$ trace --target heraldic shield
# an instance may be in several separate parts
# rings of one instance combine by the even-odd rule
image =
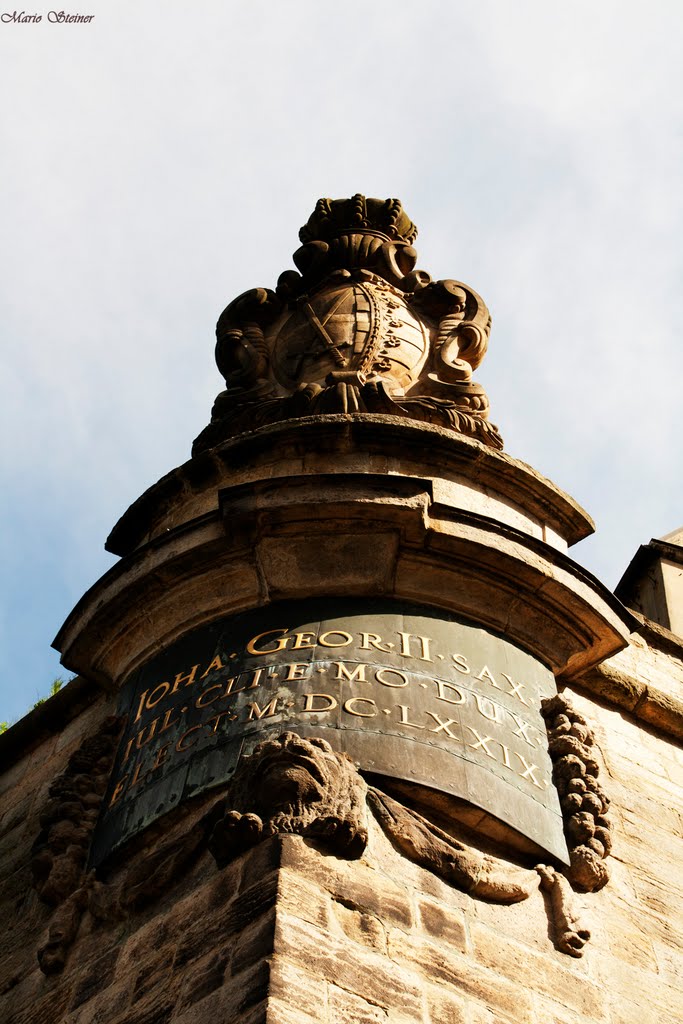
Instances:
[[[410,310],[403,294],[378,277],[365,273],[365,280],[353,280],[348,275],[337,281],[327,281],[314,294],[302,296],[282,323],[275,326],[273,345],[273,367],[276,378],[284,387],[293,388],[303,383],[323,383],[331,372],[357,373],[369,379],[381,375],[390,393],[402,395],[421,372],[429,351],[429,336],[425,326]]]
[[[414,270],[417,254],[412,244],[418,232],[396,199],[368,199],[359,195],[343,200],[321,199],[299,235],[303,244],[292,256],[299,271],[287,270],[280,275],[275,290],[257,287],[241,294],[226,307],[217,323],[216,363],[227,385],[214,404],[211,422],[194,442],[193,454],[213,448],[246,429],[306,415],[365,414],[398,416],[432,423],[468,435],[489,446],[502,449],[502,440],[496,427],[488,421],[489,401],[483,388],[472,379],[472,372],[483,359],[489,339],[490,316],[484,301],[468,286],[456,280],[433,280],[426,271]]]

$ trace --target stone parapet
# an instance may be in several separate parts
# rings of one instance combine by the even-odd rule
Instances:
[[[108,546],[125,556],[80,601],[55,640],[66,666],[109,685],[120,685],[129,673],[184,632],[216,617],[283,600],[307,596],[381,595],[434,605],[504,633],[558,674],[569,678],[622,648],[635,622],[611,594],[562,551],[593,528],[587,516],[564,494],[525,465],[444,429],[382,418],[329,416],[266,427],[193,460],[161,481],[129,510],[113,531]]]

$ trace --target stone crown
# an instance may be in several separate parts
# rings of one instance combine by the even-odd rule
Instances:
[[[299,236],[303,244],[313,241],[325,241],[347,233],[363,233],[375,235],[390,240],[412,244],[417,236],[417,228],[408,217],[398,199],[381,200],[357,194],[349,199],[336,199],[322,198],[318,200],[314,211],[305,225],[300,229]]]

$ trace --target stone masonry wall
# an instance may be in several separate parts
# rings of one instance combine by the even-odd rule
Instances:
[[[294,835],[267,840],[220,872],[207,852],[148,907],[113,923],[99,923],[87,912],[62,974],[45,978],[35,958],[53,913],[30,888],[28,862],[48,788],[84,735],[91,733],[110,710],[102,699],[12,769],[3,780],[0,828],[0,1019],[7,1024],[373,1024],[571,1024],[678,1024],[683,1017],[683,888],[679,866],[683,823],[682,750],[675,742],[621,708],[598,703],[582,690],[571,697],[594,729],[604,789],[611,798],[614,842],[610,883],[598,893],[574,896],[575,906],[593,934],[579,960],[554,949],[544,895],[539,891],[514,906],[497,906],[473,899],[403,857],[372,820],[369,846],[360,861],[345,861]],[[171,823],[168,835],[191,828],[210,800],[185,818]]]

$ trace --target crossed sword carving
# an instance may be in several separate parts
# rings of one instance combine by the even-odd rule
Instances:
[[[323,321],[320,320],[308,301],[301,302],[301,308],[316,333],[322,342],[325,349],[328,349],[337,365],[342,366],[347,366],[347,360],[339,350],[339,346],[330,336],[326,330],[325,326],[340,306],[346,297],[346,293],[343,292],[327,313]]]

